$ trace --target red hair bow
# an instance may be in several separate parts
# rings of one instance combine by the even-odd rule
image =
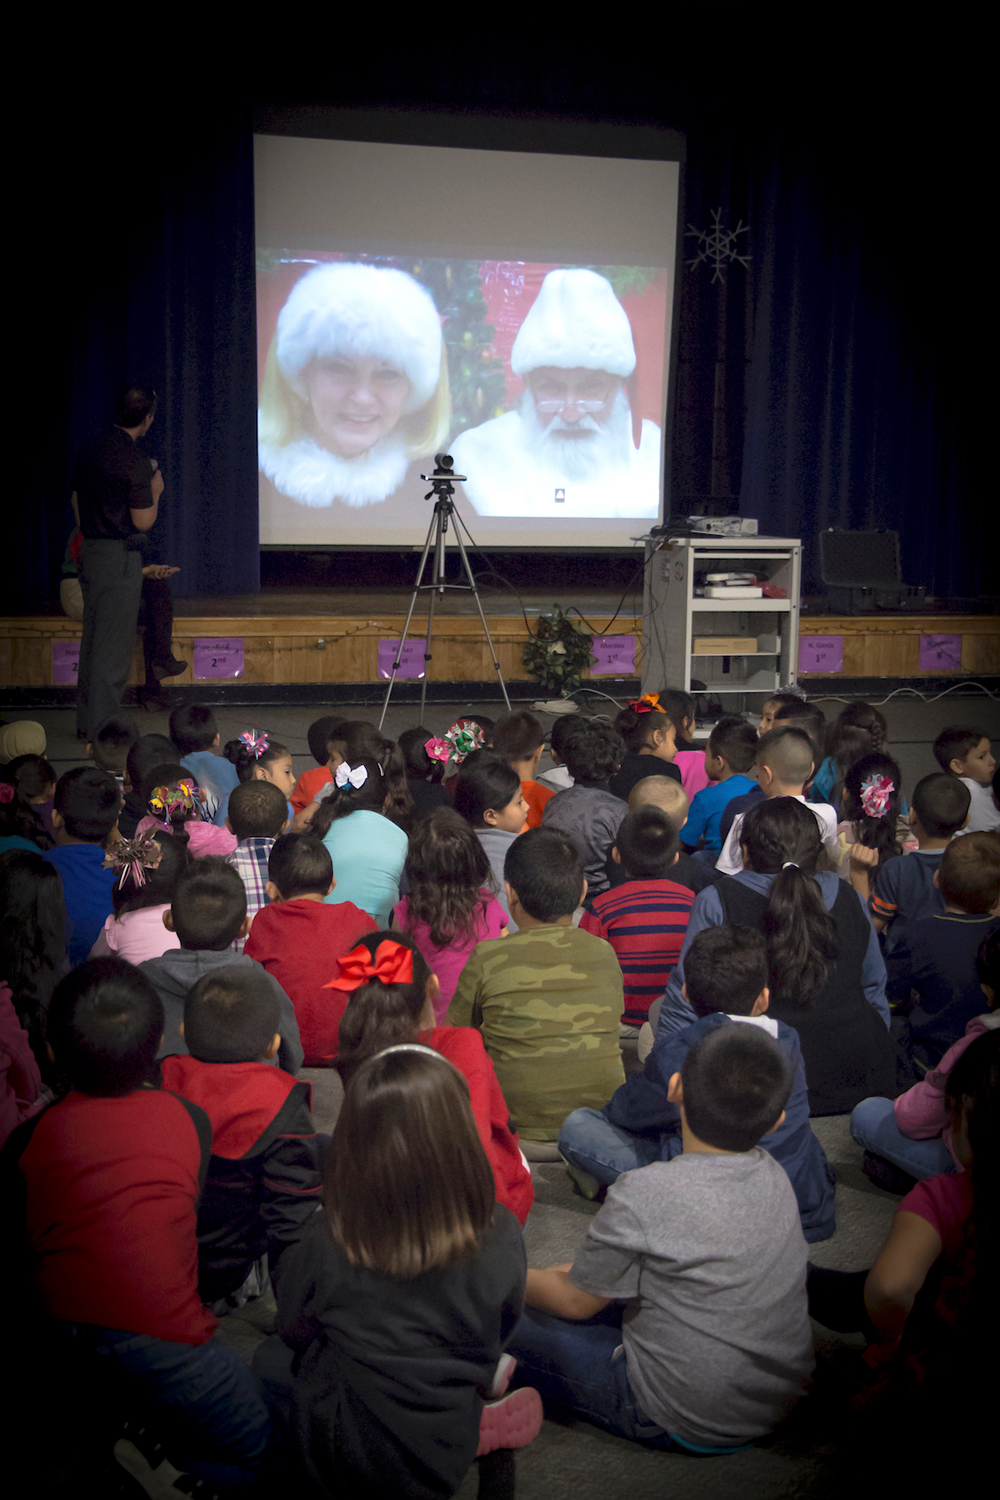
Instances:
[[[410,984],[413,980],[413,955],[409,947],[387,938],[379,944],[373,957],[365,945],[360,944],[341,959],[338,974],[323,988],[333,988],[349,991],[375,980],[387,985],[401,983]]]

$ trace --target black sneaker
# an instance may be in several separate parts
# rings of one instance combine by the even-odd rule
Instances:
[[[869,1151],[865,1151],[861,1169],[871,1182],[881,1189],[892,1194],[902,1196],[916,1186],[917,1179],[887,1160]]]

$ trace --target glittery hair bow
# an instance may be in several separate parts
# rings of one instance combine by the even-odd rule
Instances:
[[[107,853],[104,860],[104,868],[110,868],[119,873],[118,886],[123,887],[128,877],[138,888],[145,884],[145,869],[155,869],[162,855],[162,851],[154,839],[146,835],[141,835],[134,839],[122,839],[116,842]]]
[[[242,733],[239,737],[240,742],[255,760],[259,760],[263,754],[267,752],[269,745],[268,733],[264,732],[258,733],[252,729]]]
[[[351,991],[374,980],[387,985],[413,983],[413,955],[409,948],[391,939],[381,941],[373,956],[364,944],[360,944],[340,960],[338,971],[334,978],[323,987]]]
[[[473,721],[458,720],[450,727],[443,738],[450,748],[450,760],[458,766],[475,750],[481,749],[485,743],[485,735],[481,727]]]
[[[638,700],[630,701],[627,706],[636,713],[643,714],[654,711],[665,712],[660,706],[658,700],[658,693],[646,693]]]
[[[14,786],[6,782],[0,782],[0,804],[6,805],[12,802],[15,797],[15,790]]]
[[[882,773],[873,773],[864,780],[861,789],[861,801],[865,814],[871,818],[882,818],[889,810],[891,798],[895,791],[895,784],[889,776]]]
[[[367,768],[362,764],[352,769],[346,762],[342,762],[337,766],[334,776],[335,786],[339,789],[343,789],[350,785],[353,789],[357,790],[364,786],[368,778]]]
[[[179,781],[173,786],[160,786],[155,788],[149,800],[149,805],[153,812],[161,814],[164,828],[171,828],[171,813],[182,810],[193,815],[196,811],[198,796],[198,788],[193,780],[185,779]]]
[[[447,763],[451,754],[451,746],[445,739],[433,738],[425,742],[423,747],[427,756],[433,760]]]

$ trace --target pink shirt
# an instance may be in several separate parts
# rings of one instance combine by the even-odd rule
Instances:
[[[180,947],[179,937],[163,925],[163,914],[171,909],[168,904],[128,911],[119,918],[112,914],[108,917],[89,954],[89,959],[115,955],[137,966],[149,959],[160,957],[163,953]]]
[[[434,1002],[435,1019],[438,1025],[442,1024],[463,969],[477,943],[485,939],[499,937],[508,920],[498,901],[484,889],[480,894],[487,900],[485,912],[480,908],[475,920],[475,937],[464,943],[454,942],[440,948],[431,943],[428,924],[409,918],[407,898],[402,900],[393,907],[393,925],[411,935],[433,974],[437,976],[441,990]]]
[[[238,841],[235,835],[224,827],[193,819],[184,825],[189,838],[189,849],[192,857],[216,856],[226,858],[236,849]],[[163,823],[151,815],[147,815],[137,825],[136,836],[165,829]]]

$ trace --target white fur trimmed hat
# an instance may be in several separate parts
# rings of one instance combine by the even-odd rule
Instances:
[[[302,373],[314,358],[382,358],[399,367],[407,376],[413,389],[404,411],[415,412],[432,397],[440,376],[442,338],[440,317],[430,294],[408,274],[397,269],[350,262],[320,264],[305,274],[294,286],[279,315],[276,334],[276,358],[286,380],[302,398],[308,396]]]
[[[545,276],[538,296],[521,325],[512,347],[511,368],[520,377],[540,367],[599,369],[626,379],[635,368],[636,358],[630,323],[608,280],[594,271],[579,268],[553,270]]]

